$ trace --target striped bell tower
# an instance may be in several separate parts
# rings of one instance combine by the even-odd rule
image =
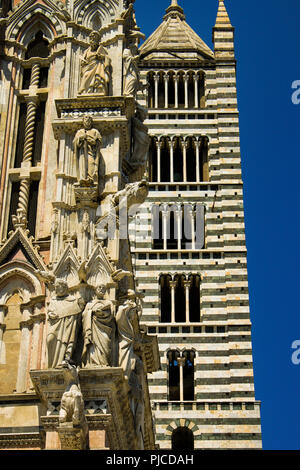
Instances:
[[[161,370],[149,375],[150,395],[154,412],[156,428],[156,443],[162,449],[184,450],[195,449],[261,449],[260,402],[255,399],[247,270],[247,253],[245,239],[243,193],[236,83],[236,64],[234,48],[234,31],[223,1],[220,0],[213,35],[214,50],[210,49],[205,43],[188,25],[183,10],[176,0],[171,1],[162,23],[140,48],[140,64],[141,76],[148,93],[139,94],[140,104],[148,108],[148,116],[144,123],[148,127],[151,140],[149,156],[150,193],[131,227],[131,244],[135,262],[135,273],[139,288],[144,294],[144,307],[141,321],[149,333],[158,336]]]

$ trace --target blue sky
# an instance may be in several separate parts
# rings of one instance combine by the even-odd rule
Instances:
[[[256,399],[261,400],[263,446],[265,450],[300,449],[300,365],[293,365],[291,359],[293,351],[291,347],[293,341],[300,339],[300,322],[298,294],[300,290],[299,269],[299,193],[300,171],[299,151],[300,129],[300,106],[292,103],[292,83],[300,78],[300,4],[299,0],[243,0],[225,0],[226,7],[236,32],[235,40],[238,65],[237,72],[240,119],[242,164],[245,196],[245,214],[250,296]],[[188,23],[212,49],[212,32],[217,12],[218,0],[179,0],[179,4],[184,8]],[[136,0],[135,6],[138,25],[148,37],[161,22],[165,11],[171,2],[167,0]]]

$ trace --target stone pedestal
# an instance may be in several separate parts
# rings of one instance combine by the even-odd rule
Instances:
[[[52,449],[75,450],[88,448],[99,449],[109,448],[115,450],[138,450],[138,445],[134,427],[134,422],[129,402],[129,388],[122,368],[108,368],[83,369],[79,371],[79,382],[84,401],[85,420],[87,428],[87,434],[82,426],[75,426],[71,423],[59,423],[59,415],[61,400],[66,387],[63,371],[59,369],[39,370],[33,370],[30,374],[37,394],[47,407],[47,415],[41,418],[42,424],[46,432],[46,449]],[[88,442],[93,446],[91,448]]]

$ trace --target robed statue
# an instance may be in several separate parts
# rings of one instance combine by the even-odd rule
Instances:
[[[116,341],[115,339],[116,331],[116,327],[113,303],[109,300],[104,299],[106,288],[104,285],[98,285],[95,290],[95,297],[86,306],[82,315],[82,322],[84,342],[84,347],[82,357],[82,362],[85,367],[91,367],[98,366],[102,367],[114,365],[114,361]]]
[[[128,47],[124,49],[123,54],[123,96],[131,96],[136,97],[137,92],[140,88],[140,76],[138,64],[139,57],[138,50],[139,49],[133,44]]]
[[[107,96],[109,92],[109,86],[111,71],[111,62],[108,56],[107,50],[100,44],[100,34],[94,30],[89,36],[90,42],[90,46],[84,54],[81,64],[81,80],[78,94],[96,94],[104,96]]]
[[[54,294],[50,300],[47,311],[48,315],[47,347],[48,351],[48,367],[53,368],[62,367],[71,361],[76,345],[79,327],[80,327],[81,315],[85,302],[81,299],[70,293],[67,282],[61,279],[56,279],[54,287]]]
[[[102,137],[99,131],[93,127],[93,121],[90,115],[86,115],[83,119],[83,127],[77,131],[73,142],[75,155],[77,160],[77,178],[80,184],[97,183],[99,178],[100,150],[102,141]]]

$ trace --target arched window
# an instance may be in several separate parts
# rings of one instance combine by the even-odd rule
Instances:
[[[170,149],[168,140],[164,137],[161,142],[161,149],[160,164],[161,182],[170,182],[171,178],[170,167]]]
[[[178,351],[171,350],[167,353],[168,361],[168,374],[169,396],[169,401],[194,401],[194,361],[195,355],[194,351],[183,351],[182,357]]]
[[[160,278],[160,286],[161,308],[161,322],[166,323],[172,322],[171,321],[171,290],[170,286],[171,276],[169,275],[162,275]]]
[[[177,282],[175,292],[175,319],[176,323],[182,323],[186,322],[186,305],[185,290],[184,283],[185,277],[181,275],[176,275],[175,279]]]
[[[198,275],[191,275],[189,278],[190,283],[189,294],[189,311],[190,319],[191,323],[200,322],[200,276]]]
[[[194,450],[194,439],[193,432],[189,429],[186,427],[179,427],[173,431],[172,436],[172,450],[177,451],[190,451]]]
[[[34,40],[31,41],[27,47],[27,50],[25,54],[25,59],[27,60],[34,57],[44,58],[48,57],[49,53],[49,48],[48,50],[49,45],[48,41],[44,38],[42,31],[38,31],[35,36]]]
[[[185,358],[183,369],[183,399],[186,401],[193,401],[194,399],[194,359],[195,355],[194,351],[184,351],[182,356]]]
[[[180,374],[178,361],[179,353],[178,351],[169,351],[168,354],[168,363],[169,393],[169,398],[168,396],[169,401],[179,401],[180,399]]]
[[[184,180],[183,173],[183,158],[182,143],[180,139],[179,138],[175,138],[172,143],[173,147],[173,174],[174,182],[181,182]]]
[[[23,64],[23,92],[19,95],[18,108],[18,125],[16,135],[16,144],[14,157],[14,168],[19,170],[22,166],[23,160],[30,166],[36,168],[40,166],[43,146],[44,129],[46,110],[47,90],[36,93],[36,88],[41,89],[45,89],[48,85],[48,79],[49,63],[48,59],[49,51],[49,41],[45,39],[42,31],[38,30],[33,39],[28,43]],[[26,216],[28,223],[28,228],[31,234],[35,237],[39,184],[40,171],[31,172],[30,178],[22,179],[21,172],[18,176],[20,180],[19,185],[23,194],[22,206],[20,203],[20,194],[16,201],[16,191],[17,187],[15,183],[12,186],[10,212],[9,216],[8,231],[12,229],[12,216],[17,215],[18,210],[22,210],[22,216]],[[24,194],[26,195],[25,201]]]

